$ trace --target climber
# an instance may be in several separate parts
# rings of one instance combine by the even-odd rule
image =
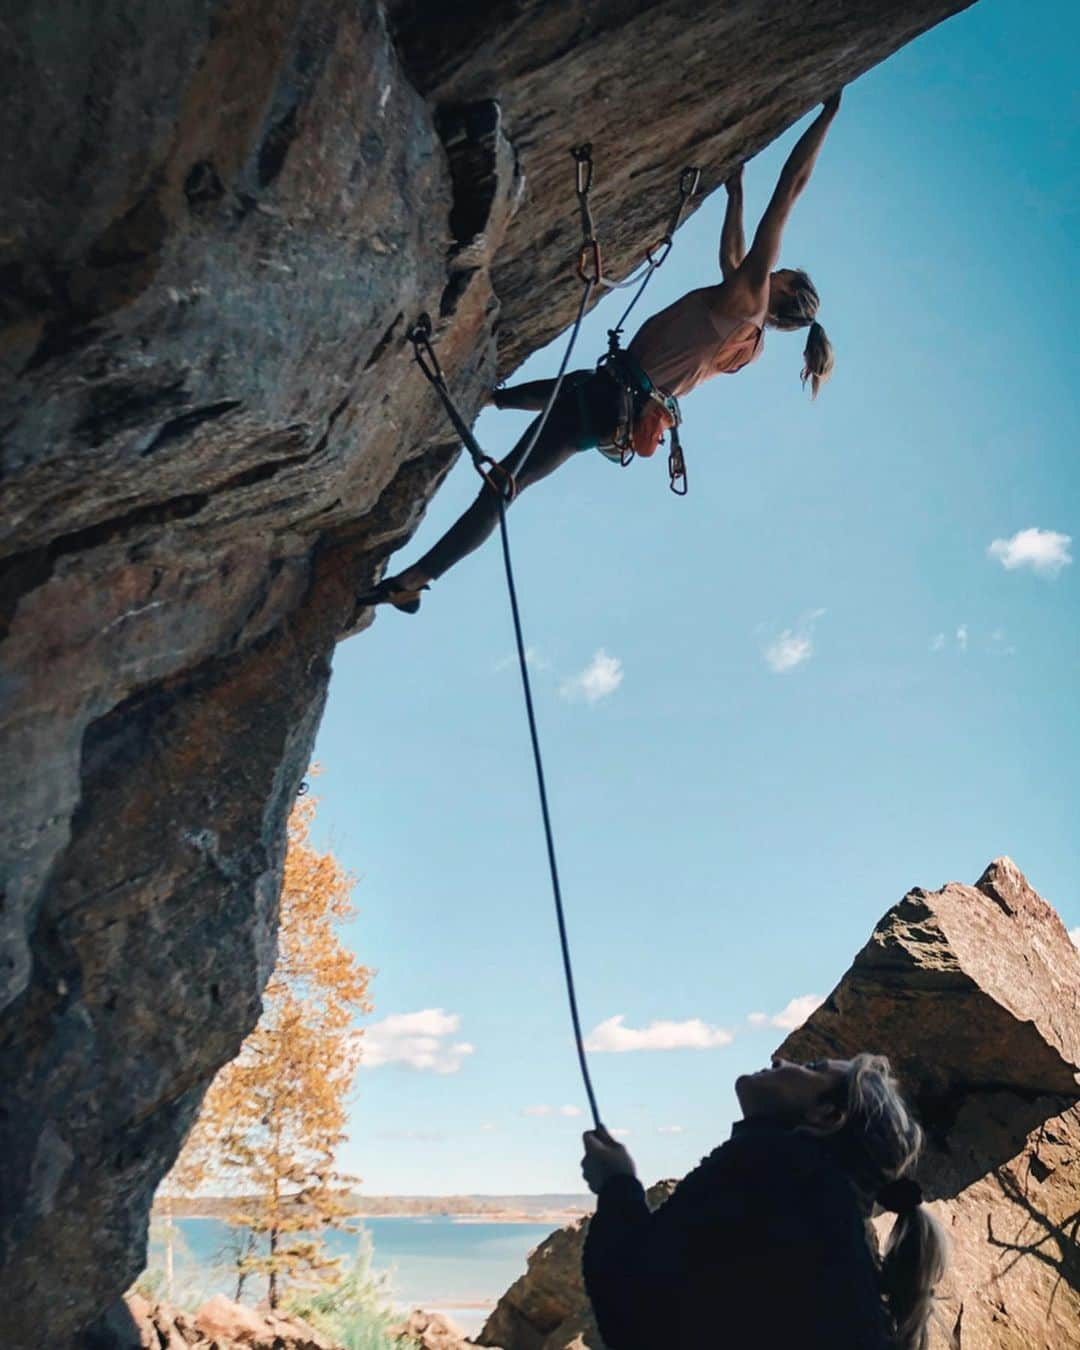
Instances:
[[[787,330],[810,328],[804,352],[803,382],[810,381],[813,397],[833,369],[833,350],[816,317],[820,298],[805,271],[776,269],[784,227],[795,201],[805,187],[840,101],[839,91],[829,98],[789,156],[748,252],[743,237],[741,167],[725,184],[728,196],[720,246],[721,283],[696,289],[645,322],[625,351],[614,351],[595,372],[577,371],[569,374],[527,463],[516,475],[517,492],[543,479],[581,450],[594,447],[618,460],[622,453],[615,448],[622,439],[638,454],[650,455],[678,417],[677,400],[712,375],[737,372],[761,355],[765,327]],[[422,559],[359,599],[362,604],[388,603],[403,612],[416,613],[422,591],[487,538],[497,522],[499,502],[487,483],[475,501]],[[553,382],[542,379],[495,391],[489,400],[497,407],[537,412],[544,407]],[[500,464],[505,471],[514,471],[521,448],[528,443],[532,427]]]
[[[669,1199],[651,1214],[628,1151],[604,1130],[586,1132],[582,1174],[598,1198],[583,1254],[584,1279],[604,1342],[612,1350],[698,1350],[704,1346],[753,1346],[771,1350],[923,1350],[933,1290],[944,1271],[944,1237],[910,1176],[922,1148],[922,1131],[899,1094],[886,1058],[861,1053],[850,1060],[823,1060],[803,1065],[773,1058],[771,1068],[737,1078],[734,1089],[744,1116],[730,1138],[681,1181]],[[869,1221],[875,1205],[898,1214],[880,1260]]]

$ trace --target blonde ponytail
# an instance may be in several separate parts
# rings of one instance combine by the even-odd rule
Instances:
[[[810,326],[803,356],[804,362],[801,378],[804,385],[810,380],[812,399],[816,399],[820,387],[830,376],[834,367],[834,350],[822,326],[816,320]]]

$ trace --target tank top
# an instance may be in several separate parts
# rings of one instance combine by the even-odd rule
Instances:
[[[680,399],[702,382],[716,374],[737,372],[758,358],[762,350],[765,312],[744,318],[734,318],[716,312],[714,301],[719,285],[692,291],[648,320],[638,331],[628,349],[658,387]]]

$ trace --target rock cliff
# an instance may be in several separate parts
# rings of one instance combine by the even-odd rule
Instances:
[[[930,1350],[1077,1350],[1080,1338],[1080,956],[1054,910],[1033,891],[1011,860],[999,858],[973,887],[952,883],[935,893],[913,890],[886,914],[833,993],[805,1024],[787,1038],[777,1053],[792,1058],[846,1057],[865,1049],[889,1054],[928,1131],[928,1146],[918,1175],[950,1237],[953,1261],[935,1313]],[[580,1280],[580,1256],[588,1219],[554,1233],[531,1255],[527,1272],[501,1299],[477,1342],[510,1350],[603,1350]],[[650,1204],[661,1202],[674,1183],[664,1181],[650,1191]],[[879,1220],[886,1233],[892,1219]]]
[[[435,401],[412,366],[404,333],[420,310],[438,317],[439,352],[465,412],[475,411],[487,386],[563,327],[575,301],[569,266],[577,235],[566,148],[591,138],[602,164],[595,203],[613,273],[625,273],[661,228],[678,168],[699,163],[706,191],[824,96],[967,2],[963,0],[752,0],[706,7],[683,0],[601,0],[589,5],[512,0],[444,6],[422,0],[176,0],[57,1],[47,8],[16,2],[0,15],[0,473],[0,659],[3,663],[0,957],[0,1269],[19,1302],[5,1308],[8,1347],[72,1345],[141,1268],[151,1193],[176,1153],[209,1079],[253,1024],[272,957],[285,818],[310,753],[337,641],[369,620],[353,601],[413,528],[457,453]]]

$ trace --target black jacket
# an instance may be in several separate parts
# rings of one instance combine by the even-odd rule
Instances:
[[[650,1214],[639,1181],[622,1175],[604,1184],[587,1235],[583,1258],[585,1285],[608,1350],[886,1350],[889,1343],[877,1272],[854,1190],[821,1141],[809,1134],[753,1122],[740,1122],[730,1138],[687,1176],[664,1205]]]

